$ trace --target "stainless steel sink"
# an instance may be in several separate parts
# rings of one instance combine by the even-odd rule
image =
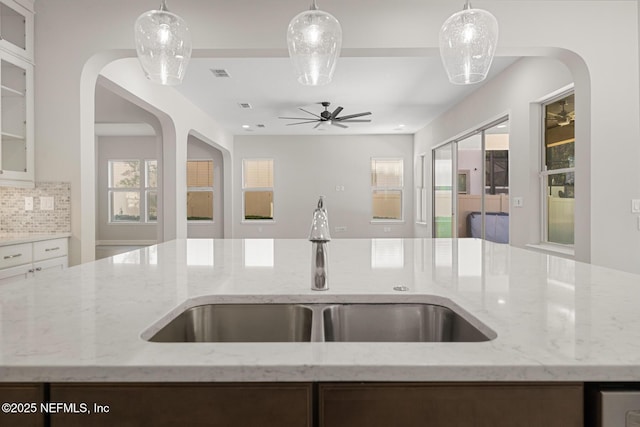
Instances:
[[[340,304],[330,305],[323,309],[324,335],[325,341],[356,342],[471,342],[490,341],[490,338],[459,315],[450,309],[442,306],[430,304],[403,304]]]
[[[453,310],[444,306],[426,303],[320,303],[306,304],[302,303],[272,304],[268,303],[252,304],[211,304],[195,306],[186,310],[170,321],[147,340],[154,342],[323,342],[475,342],[488,341],[496,337],[495,332],[480,323],[479,328],[470,323],[471,316],[459,309]]]
[[[155,342],[302,342],[311,340],[312,312],[310,308],[296,304],[210,304],[189,308],[170,322],[148,340]]]

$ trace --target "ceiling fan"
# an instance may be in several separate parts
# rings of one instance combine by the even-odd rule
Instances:
[[[555,121],[557,126],[564,126],[568,125],[575,120],[575,112],[573,111],[569,112],[565,110],[565,106],[569,104],[566,100],[562,104],[562,108],[560,112],[556,113],[547,110],[547,115],[552,117],[548,117],[547,120],[551,120]]]
[[[331,103],[326,101],[320,103],[325,109],[318,115],[302,108],[298,108],[302,111],[314,117],[314,118],[307,117],[303,118],[299,117],[278,117],[282,119],[303,120],[300,122],[286,124],[289,126],[312,123],[317,123],[314,127],[314,129],[324,124],[332,125],[343,128],[347,128],[349,127],[341,123],[371,122],[371,119],[355,119],[364,116],[371,115],[371,112],[365,112],[343,116],[339,116],[343,109],[344,108],[340,106],[331,112],[328,109]]]

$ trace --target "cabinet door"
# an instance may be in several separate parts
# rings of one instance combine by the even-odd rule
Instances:
[[[22,0],[18,1],[12,0],[0,0],[0,48],[22,57],[33,63],[34,30],[33,11],[33,2]]]
[[[64,256],[65,257],[60,257],[38,262],[34,262],[33,265],[32,271],[39,276],[40,275],[48,271],[57,271],[62,270],[68,267],[68,257]]]
[[[160,383],[156,384],[52,384],[50,390],[50,402],[86,403],[92,413],[87,415],[58,413],[51,415],[51,427],[80,427],[90,425],[94,427],[127,425],[134,426],[188,426],[192,425],[242,427],[263,427],[267,426],[310,427],[312,422],[312,388],[310,384],[209,384]],[[103,407],[101,411],[94,403]]]
[[[40,403],[44,401],[44,386],[41,384],[16,384],[6,383],[0,385],[0,403],[19,404],[31,404],[35,403],[37,406],[37,412],[25,414],[24,405],[20,408],[22,413],[12,413],[9,406],[10,412],[0,411],[0,426],[25,427],[43,427],[45,424],[44,414],[40,413]],[[17,406],[13,406],[17,410]]]
[[[387,383],[337,384],[319,384],[319,418],[321,427],[363,426],[442,427],[470,426],[478,427],[583,427],[583,393],[581,384],[480,384],[433,384]]]
[[[32,271],[32,264],[26,264],[24,265],[2,269],[0,271],[0,284],[6,284],[26,279]]]
[[[12,180],[14,185],[33,183],[34,172],[33,131],[33,66],[25,61],[8,54],[0,52],[0,84],[1,88],[0,117],[0,181]]]

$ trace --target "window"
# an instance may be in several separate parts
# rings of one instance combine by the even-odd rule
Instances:
[[[372,206],[372,219],[384,221],[403,220],[402,204],[403,182],[403,159],[396,159],[372,158],[371,163]]]
[[[273,159],[243,159],[243,182],[242,186],[243,194],[243,219],[247,221],[264,220],[273,220],[274,204],[274,188],[273,184],[274,178],[274,163]]]
[[[109,186],[108,190],[109,204],[109,222],[114,223],[127,223],[138,222],[145,223],[157,221],[157,160],[139,160],[133,160],[109,161]]]
[[[417,177],[416,198],[416,223],[426,223],[427,219],[427,208],[426,204],[427,200],[427,194],[426,189],[427,181],[426,172],[427,174],[426,161],[426,154],[421,154],[417,160],[417,167],[418,173]]]
[[[213,160],[192,160],[187,162],[187,221],[213,221]]]
[[[542,179],[544,215],[543,222],[543,241],[551,243],[574,245],[575,159],[575,126],[574,93],[564,95],[559,99],[543,104],[544,130],[541,179]]]

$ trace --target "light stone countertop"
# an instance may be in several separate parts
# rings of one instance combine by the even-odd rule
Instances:
[[[169,242],[0,287],[0,381],[58,382],[73,381],[557,381],[640,381],[640,276],[475,239],[335,239],[329,243],[330,290],[323,292],[310,291],[311,244],[304,239],[182,240]],[[143,340],[186,307],[211,302],[291,302],[376,302],[395,301],[434,302],[462,309],[498,334],[493,341],[474,343],[154,343]],[[410,288],[406,293],[392,290],[399,283]]]
[[[48,240],[60,238],[66,238],[71,236],[70,232],[41,233],[4,233],[0,232],[0,247],[4,246]]]

